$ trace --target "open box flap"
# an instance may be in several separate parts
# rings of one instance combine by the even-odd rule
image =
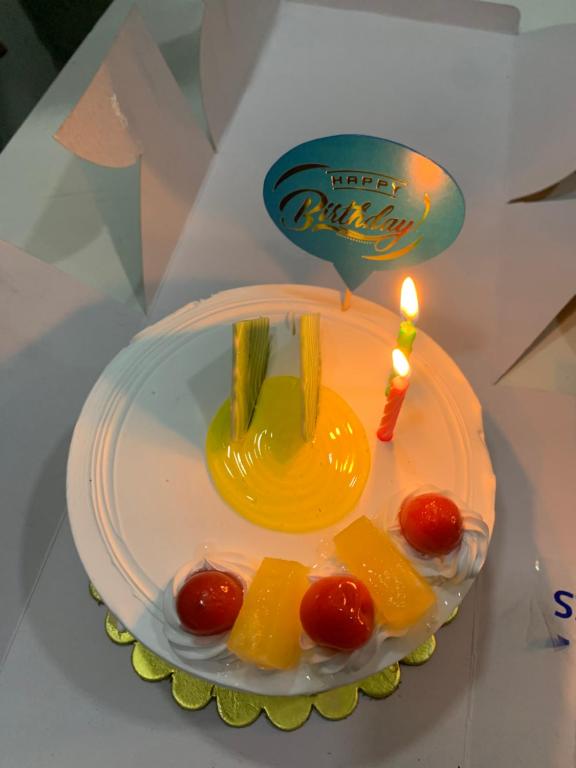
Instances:
[[[498,283],[502,298],[498,305],[499,326],[506,330],[500,336],[493,358],[495,379],[501,377],[518,363],[555,316],[576,293],[576,261],[573,254],[575,202],[569,198],[574,197],[576,157],[576,24],[542,29],[521,35],[516,39],[513,61],[509,139],[509,174],[507,195],[512,204],[507,206],[502,241],[500,275]],[[519,383],[522,377],[518,374],[507,379],[510,384]]]
[[[252,71],[258,59],[262,47],[265,43],[275,19],[280,0],[205,0],[201,35],[200,58],[200,69],[202,96],[205,114],[214,145],[218,146],[225,130],[246,88]]]
[[[576,395],[576,295],[572,299],[539,336],[511,369],[502,376],[498,383],[510,386],[518,386]]]
[[[112,167],[128,166],[140,160],[140,189],[142,244],[142,276],[146,305],[151,303],[207,170],[212,156],[210,144],[196,123],[180,90],[154,41],[146,29],[137,8],[133,8],[122,26],[114,43],[87,90],[55,135],[56,139],[73,153],[96,164]]]
[[[576,260],[574,256],[574,218],[576,211],[576,203],[571,200],[534,203],[508,206],[506,219],[507,225],[503,237],[498,284],[505,287],[498,305],[498,326],[502,331],[493,359],[493,377],[498,379],[518,360],[560,311],[576,294]]]
[[[214,145],[218,146],[236,108],[243,95],[263,47],[269,37],[281,2],[293,2],[336,9],[375,13],[457,26],[514,34],[518,31],[519,11],[511,6],[474,0],[367,0],[244,0],[241,4],[235,0],[206,0],[202,25],[200,66],[204,109]]]
[[[291,2],[357,11],[365,11],[415,20],[514,34],[518,32],[520,14],[517,8],[509,5],[471,0],[290,0]]]
[[[531,195],[559,182],[576,170],[576,25],[567,25],[538,30],[520,35],[516,40],[511,98],[510,134],[509,199]]]

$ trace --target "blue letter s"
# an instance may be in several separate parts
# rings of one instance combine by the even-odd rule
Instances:
[[[564,618],[569,619],[572,615],[572,607],[562,600],[563,597],[570,599],[574,599],[574,594],[564,590],[559,590],[555,592],[554,597],[555,602],[563,608],[565,612],[555,611],[554,615],[560,618]]]

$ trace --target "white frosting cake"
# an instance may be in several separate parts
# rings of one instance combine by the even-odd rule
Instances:
[[[446,354],[420,330],[411,359],[413,377],[393,443],[379,443],[375,433],[382,412],[391,351],[398,329],[400,317],[370,302],[355,298],[349,311],[342,312],[338,293],[326,289],[285,285],[236,289],[187,307],[146,330],[107,367],[86,402],[74,433],[68,469],[68,506],[74,538],[86,570],[109,608],[139,640],[170,663],[221,684],[269,694],[311,693],[343,685],[373,673],[407,655],[442,625],[464,596],[484,562],[494,519],[494,479],[483,437],[480,406],[465,378]],[[253,524],[226,505],[213,486],[206,465],[204,447],[208,426],[215,412],[230,394],[232,323],[244,318],[266,316],[279,329],[295,314],[320,312],[322,321],[322,381],[350,404],[366,430],[371,450],[371,472],[359,503],[345,518],[323,529],[304,533],[281,533]],[[263,557],[296,560],[311,567],[311,580],[343,571],[331,548],[332,537],[362,514],[389,531],[395,543],[433,587],[437,600],[434,615],[397,636],[378,626],[367,644],[353,653],[335,652],[315,645],[303,633],[301,665],[288,671],[265,671],[239,660],[228,650],[226,634],[207,637],[192,636],[179,623],[174,597],[189,573],[207,566],[236,574],[247,588]],[[441,489],[461,506],[464,528],[461,546],[442,558],[420,555],[405,541],[398,527],[398,505],[407,495],[431,488]],[[277,342],[270,359],[269,376],[294,374],[293,351]]]

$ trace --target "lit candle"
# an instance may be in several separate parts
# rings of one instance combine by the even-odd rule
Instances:
[[[415,323],[418,319],[419,307],[417,292],[413,279],[408,276],[402,283],[400,307],[404,319],[401,323],[397,341],[398,348],[408,357],[411,353],[416,333]]]
[[[418,320],[419,308],[418,296],[414,282],[411,277],[407,277],[403,282],[401,290],[400,308],[404,319],[401,323],[397,339],[397,347],[404,353],[406,357],[410,357],[416,334],[416,329],[415,322]],[[395,372],[391,372],[388,381],[385,395],[389,395],[392,380]]]
[[[392,351],[392,357],[394,374],[391,383],[384,411],[377,433],[378,439],[387,443],[392,440],[397,420],[409,386],[410,370],[410,366],[407,357],[400,349],[397,348]]]

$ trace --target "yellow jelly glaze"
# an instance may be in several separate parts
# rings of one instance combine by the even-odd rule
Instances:
[[[326,387],[321,387],[317,425],[314,439],[306,443],[302,437],[302,408],[300,382],[297,377],[279,376],[264,380],[249,430],[240,441],[232,442],[230,430],[230,401],[226,400],[218,411],[209,427],[206,444],[207,463],[213,481],[223,499],[235,510],[253,523],[270,529],[288,532],[305,532],[319,529],[335,523],[353,509],[362,494],[370,469],[370,452],[364,428],[349,405],[336,393]]]

